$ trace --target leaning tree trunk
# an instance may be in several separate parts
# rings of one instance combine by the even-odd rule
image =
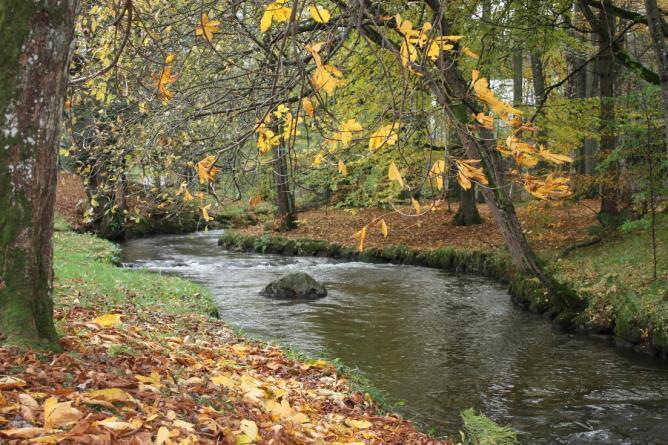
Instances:
[[[664,109],[665,137],[666,153],[668,156],[668,45],[664,36],[664,29],[666,29],[666,24],[663,20],[656,0],[645,0],[646,11],[650,33],[652,37],[654,50],[658,64]]]
[[[513,263],[520,271],[537,278],[540,282],[564,307],[575,308],[580,304],[574,294],[564,290],[545,272],[536,255],[528,243],[508,193],[509,183],[501,154],[496,148],[496,139],[491,131],[480,127],[477,137],[464,125],[455,125],[457,134],[468,156],[475,156],[481,159],[483,168],[489,182],[489,186],[481,186],[480,188],[508,249]],[[469,85],[458,70],[457,63],[445,52],[437,62],[441,77],[440,81],[430,81],[429,85],[438,102],[449,114],[452,121],[456,123],[458,119],[453,111],[452,103],[461,102],[454,107],[465,106],[470,112],[477,114],[480,110],[479,104],[469,95]],[[439,21],[438,27],[441,35],[453,34],[442,8],[442,4],[437,0],[424,0]]]
[[[0,239],[0,334],[11,344],[38,344],[55,347],[57,338],[53,322],[52,281],[52,239],[60,120],[66,87],[70,45],[73,39],[77,0],[43,0],[38,2],[22,0],[0,0],[0,128]]]

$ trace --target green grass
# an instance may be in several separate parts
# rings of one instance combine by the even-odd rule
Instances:
[[[461,413],[463,423],[462,442],[465,445],[514,445],[518,444],[517,434],[510,427],[501,426],[483,415],[476,415],[472,408]]]
[[[588,297],[590,304],[584,315],[592,321],[611,324],[615,328],[615,333],[632,342],[648,342],[655,346],[668,350],[668,215],[658,215],[657,230],[658,277],[655,281],[652,276],[652,253],[650,231],[639,224],[637,229],[625,232],[619,232],[596,245],[577,250],[567,257],[556,262],[553,266],[558,277],[572,285],[580,293]]]
[[[59,298],[78,299],[80,305],[86,307],[94,306],[102,311],[127,302],[169,313],[197,313],[210,315],[216,313],[216,307],[208,291],[199,285],[181,278],[142,270],[126,269],[117,266],[120,252],[118,246],[110,242],[91,235],[68,232],[56,232],[54,236],[55,304],[59,305]]]

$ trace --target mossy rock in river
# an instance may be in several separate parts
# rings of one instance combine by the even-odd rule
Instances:
[[[309,275],[302,272],[290,273],[268,284],[260,293],[265,296],[278,299],[313,299],[322,298],[327,295],[327,291],[324,286]]]

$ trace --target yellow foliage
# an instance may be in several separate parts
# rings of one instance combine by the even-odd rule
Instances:
[[[434,162],[434,163],[430,171],[430,175],[436,182],[438,191],[443,189],[443,175],[445,171],[445,160],[438,160]]]
[[[367,233],[368,226],[364,226],[361,230],[352,235],[352,239],[353,238],[358,240],[357,250],[360,252],[364,252],[364,245]]]
[[[478,98],[487,104],[491,109],[505,120],[508,120],[508,114],[520,115],[521,111],[498,99],[495,95],[489,88],[488,82],[486,78],[480,77],[480,72],[477,70],[473,70],[472,75],[472,86]]]
[[[348,175],[347,167],[344,162],[343,160],[339,160],[338,163],[338,170],[341,175],[345,177],[346,176]]]
[[[315,108],[310,98],[306,97],[305,96],[302,100],[302,105],[308,117],[313,117],[314,115]]]
[[[473,164],[480,162],[479,160],[455,160],[458,170],[458,174],[457,179],[462,188],[466,190],[470,189],[472,185],[472,180],[487,185],[488,181],[481,167],[475,167]]]
[[[396,122],[394,123],[385,125],[372,134],[369,140],[369,150],[374,151],[381,147],[385,144],[390,145],[395,145],[398,140],[398,134],[397,130],[400,128],[400,123]]]
[[[165,66],[159,78],[153,74],[154,85],[158,88],[160,94],[166,99],[170,99],[173,97],[173,93],[167,88],[168,85],[174,83],[178,77],[171,73],[171,66]]]
[[[211,41],[214,33],[220,32],[220,20],[209,20],[208,15],[204,14],[201,18],[200,25],[196,29],[195,34],[198,36],[205,36],[206,40]]]
[[[309,8],[310,14],[314,21],[318,23],[328,23],[330,19],[330,12],[325,8],[318,5],[311,5]]]
[[[388,171],[388,176],[389,180],[398,182],[402,188],[403,187],[405,186],[404,180],[394,161],[392,161],[389,166]]]
[[[208,213],[211,207],[211,203],[207,205],[199,208],[202,214],[202,218],[207,222],[212,220],[213,219]]]
[[[199,179],[200,183],[204,183],[215,180],[215,175],[220,172],[219,168],[215,167],[216,156],[212,155],[206,157],[197,163],[197,172]]]
[[[274,20],[278,22],[284,22],[289,20],[291,13],[291,9],[285,6],[288,0],[276,0],[266,7],[260,22],[260,31],[264,33],[269,30]]]
[[[343,74],[337,67],[327,64],[323,64],[319,51],[322,47],[323,43],[318,43],[311,45],[306,45],[305,48],[313,57],[317,68],[311,78],[312,85],[315,91],[323,90],[331,95],[335,88],[343,82],[342,78]]]

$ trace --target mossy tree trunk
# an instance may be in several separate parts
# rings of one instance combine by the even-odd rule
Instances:
[[[52,240],[60,119],[67,82],[67,70],[77,7],[77,0],[43,0],[38,2],[22,0],[0,0],[0,128],[0,333],[7,342],[14,344],[56,346],[57,337],[53,321],[52,282]]]

